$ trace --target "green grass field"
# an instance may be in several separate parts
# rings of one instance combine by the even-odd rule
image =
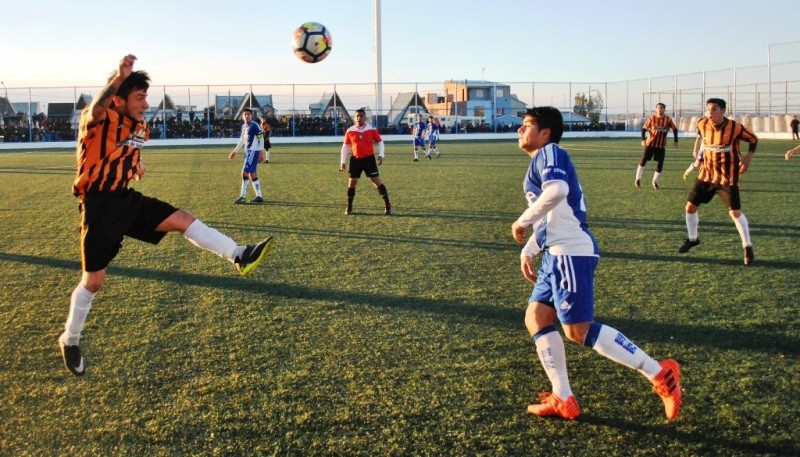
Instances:
[[[275,235],[277,251],[251,277],[240,277],[228,263],[172,234],[156,247],[128,239],[94,303],[81,344],[88,367],[85,377],[75,377],[64,368],[56,342],[68,310],[70,293],[79,279],[78,212],[69,188],[74,175],[74,152],[0,152],[0,455],[210,455],[518,456],[617,455],[800,455],[800,325],[799,159],[783,160],[791,141],[763,140],[750,170],[742,179],[743,210],[749,220],[756,253],[755,266],[743,268],[739,235],[718,198],[700,208],[700,246],[683,256],[676,253],[685,236],[683,205],[691,183],[680,178],[690,159],[691,140],[683,140],[681,151],[668,150],[661,190],[632,186],[640,151],[637,140],[564,140],[578,169],[589,207],[589,223],[602,248],[596,279],[596,318],[619,329],[655,358],[676,358],[683,364],[684,408],[678,421],[667,423],[662,404],[644,377],[583,347],[566,343],[572,385],[583,410],[577,422],[529,417],[524,410],[549,384],[522,323],[530,287],[519,271],[519,246],[510,237],[510,225],[525,207],[521,184],[528,160],[514,142],[442,142],[443,159],[412,163],[409,145],[389,144],[381,175],[395,204],[395,216],[383,217],[381,200],[366,178],[359,184],[354,216],[344,217],[346,175],[337,172],[339,145],[276,146],[270,164],[259,166],[267,205],[236,205],[241,161],[225,159],[229,148],[144,149],[148,174],[135,188],[184,208],[243,244]],[[656,165],[649,163],[643,183],[648,184]]]

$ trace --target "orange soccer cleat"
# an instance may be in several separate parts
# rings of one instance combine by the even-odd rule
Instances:
[[[572,420],[576,418],[580,415],[580,409],[574,396],[570,396],[565,402],[555,395],[550,392],[543,392],[539,394],[541,400],[541,404],[532,404],[528,406],[527,411],[530,414],[540,416],[558,416],[567,420]]]
[[[680,381],[681,379],[680,366],[677,361],[670,359],[658,362],[662,369],[656,377],[652,380],[653,386],[653,390],[660,396],[664,403],[666,415],[668,420],[673,420],[678,417],[682,403],[682,393]]]

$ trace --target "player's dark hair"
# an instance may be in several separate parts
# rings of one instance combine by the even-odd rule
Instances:
[[[133,71],[123,82],[117,90],[115,95],[125,99],[135,90],[147,90],[149,87],[150,78],[147,72],[143,71]],[[116,72],[109,78],[109,82],[115,78]]]
[[[359,113],[365,116],[366,118],[366,114],[365,109],[361,108],[360,108],[355,111],[356,115],[357,114]]]
[[[243,113],[246,112],[251,113],[252,115],[252,110],[249,108],[244,108],[242,111]]]
[[[540,130],[545,129],[550,129],[550,140],[555,143],[559,143],[563,133],[563,118],[560,111],[557,108],[549,106],[531,108],[526,110],[526,115],[532,117]]]
[[[660,102],[659,101],[656,105],[656,107],[661,106],[666,110],[666,105],[664,103]]]
[[[721,108],[722,110],[726,110],[726,101],[720,98],[709,98],[706,102],[706,104],[715,104]]]

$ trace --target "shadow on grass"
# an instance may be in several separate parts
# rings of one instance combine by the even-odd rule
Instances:
[[[625,433],[634,430],[640,433],[661,437],[665,437],[672,441],[684,443],[695,443],[706,446],[707,450],[715,455],[800,455],[800,448],[795,442],[787,442],[779,444],[761,443],[754,443],[746,436],[739,440],[724,439],[717,434],[712,438],[709,434],[701,431],[695,432],[683,432],[670,424],[651,426],[644,425],[638,422],[634,423],[622,420],[583,414],[576,421],[598,426],[618,429]],[[676,420],[680,422],[680,418]]]
[[[0,168],[0,174],[48,174],[71,175],[75,175],[75,166],[70,167],[35,167],[13,168]]]
[[[686,226],[684,219],[657,220],[643,219],[613,218],[593,217],[590,222],[590,227],[644,230],[649,230],[669,233],[673,232],[680,233],[684,238]],[[756,237],[761,236],[796,238],[800,230],[798,226],[763,224],[759,223],[750,227],[751,235]],[[732,221],[700,221],[701,237],[703,233],[719,233],[723,234],[736,233],[735,227]],[[678,243],[682,242],[683,238],[679,238]]]
[[[517,309],[498,308],[490,305],[455,301],[327,289],[303,286],[262,282],[255,278],[247,279],[236,276],[225,277],[142,268],[112,267],[108,270],[110,275],[210,288],[264,296],[280,297],[289,299],[346,303],[377,308],[393,309],[438,316],[452,321],[475,320],[502,329],[517,329],[523,332],[524,304]],[[754,352],[774,352],[792,356],[800,356],[800,338],[777,332],[771,325],[758,329],[724,329],[712,326],[654,322],[653,321],[618,318],[607,321],[623,332],[627,331],[634,341],[675,342],[718,349],[739,350]],[[0,261],[29,265],[37,265],[75,271],[80,269],[80,264],[76,261],[0,252]],[[645,334],[648,338],[636,338]],[[625,329],[636,329],[635,333]]]
[[[428,218],[440,218],[456,220],[480,221],[493,222],[499,221],[508,223],[509,226],[520,215],[512,212],[486,211],[441,210],[430,209],[420,210],[410,206],[394,207],[394,213],[391,217],[392,219],[399,218],[413,217]],[[278,201],[268,200],[267,206],[310,208],[329,208],[344,211],[344,204],[327,204],[300,202]],[[355,211],[352,216],[384,216],[382,207],[378,204],[379,200],[375,200],[375,204],[370,207],[365,204],[364,208],[374,208],[373,210],[367,209],[360,211],[358,205],[355,206]],[[210,221],[212,224],[217,222]]]
[[[639,254],[626,252],[614,252],[601,250],[601,263],[603,258],[633,260],[653,262],[679,262],[689,264],[711,265],[718,266],[740,266],[744,267],[742,259],[721,259],[717,257],[698,257],[704,254],[698,248],[694,248],[691,253],[683,254],[677,254],[677,244],[674,255]],[[759,268],[783,269],[794,270],[800,268],[800,262],[765,260],[759,257],[759,253],[756,249],[756,260],[748,269]],[[714,252],[708,252],[709,255],[714,255]]]

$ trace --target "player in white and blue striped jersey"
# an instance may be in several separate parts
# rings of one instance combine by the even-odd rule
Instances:
[[[425,137],[428,144],[426,152],[426,156],[430,157],[432,151],[435,152],[437,158],[441,157],[441,153],[438,149],[437,144],[439,138],[440,126],[435,120],[433,116],[429,116],[429,117],[426,129]]]
[[[532,158],[524,182],[524,189],[529,206],[512,225],[512,236],[520,243],[524,241],[528,227],[534,226],[533,240],[529,241],[520,256],[520,267],[524,277],[535,283],[525,316],[525,324],[534,341],[539,358],[552,385],[552,392],[541,392],[542,402],[528,405],[528,413],[539,416],[558,416],[567,420],[575,419],[581,412],[569,383],[564,343],[555,326],[556,318],[560,321],[568,339],[591,348],[607,358],[638,371],[648,378],[664,403],[667,417],[671,421],[678,416],[682,402],[680,379],[680,366],[676,360],[656,361],[614,328],[594,321],[594,273],[599,257],[598,245],[587,225],[587,208],[576,170],[567,152],[558,145],[563,132],[563,121],[560,111],[552,107],[539,107],[528,110],[518,131],[520,148]],[[532,266],[536,249],[541,249],[542,259],[538,271]]]
[[[412,142],[414,150],[414,162],[418,161],[418,151],[421,150],[425,152],[425,135],[427,127],[422,118],[422,114],[417,114],[417,121],[412,124],[411,129],[413,138]],[[429,160],[431,158],[429,153],[425,153]]]
[[[244,108],[242,112],[243,124],[239,141],[232,151],[229,155],[229,159],[233,159],[239,149],[245,147],[245,155],[242,173],[242,181],[240,195],[234,203],[239,204],[245,203],[248,190],[248,184],[252,181],[252,186],[257,196],[250,203],[264,203],[263,196],[260,182],[257,173],[257,164],[263,159],[264,149],[264,132],[256,121],[254,121],[252,111],[248,108]]]

